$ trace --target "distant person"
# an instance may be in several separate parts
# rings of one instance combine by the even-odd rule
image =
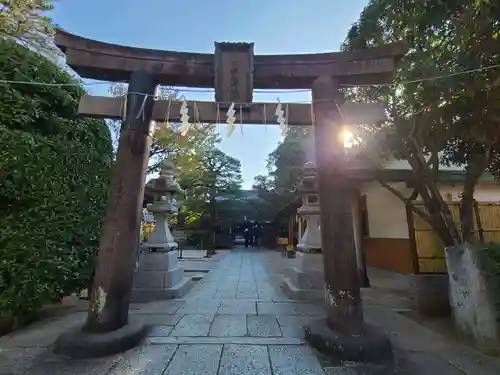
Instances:
[[[245,228],[243,233],[245,242],[245,248],[249,248],[248,247],[250,243],[252,238],[251,239],[251,234],[249,230],[249,228]]]
[[[257,247],[260,247],[260,231],[261,227],[259,223],[257,222],[254,226],[254,242]]]

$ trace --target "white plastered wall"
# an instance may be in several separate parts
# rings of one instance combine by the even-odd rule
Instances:
[[[366,196],[366,204],[367,204],[369,232],[371,238],[392,238],[405,239],[409,238],[406,210],[404,204],[392,193],[375,181],[364,184],[361,194]],[[475,198],[478,202],[500,202],[500,184],[496,183],[486,183],[480,184],[476,187]],[[440,190],[444,199],[447,200],[450,194],[454,201],[459,200],[459,196],[462,190],[461,184],[448,184],[440,186]],[[412,194],[412,189],[406,187],[406,183],[402,182],[397,182],[390,185],[401,192],[404,196],[408,197]]]
[[[369,233],[371,238],[409,238],[405,206],[395,195],[376,182],[371,182],[365,184],[362,190],[361,194],[366,195],[366,201],[368,216],[368,221]],[[404,182],[390,184],[407,197],[411,195],[412,190],[407,188]]]

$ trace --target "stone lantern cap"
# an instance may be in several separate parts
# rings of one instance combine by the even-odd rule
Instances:
[[[300,182],[297,190],[303,193],[317,192],[317,187],[316,166],[311,162],[306,162],[304,166],[304,177]]]
[[[179,194],[184,194],[184,190],[181,189],[179,185],[174,179],[174,173],[175,169],[174,165],[171,161],[166,159],[161,163],[161,167],[159,177],[148,182],[146,186],[147,189],[156,195],[163,195],[167,193],[172,195]]]

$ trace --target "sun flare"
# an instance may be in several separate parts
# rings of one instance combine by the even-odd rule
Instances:
[[[354,140],[354,135],[351,131],[347,130],[343,130],[341,136],[343,140],[344,147],[349,148],[353,146]]]

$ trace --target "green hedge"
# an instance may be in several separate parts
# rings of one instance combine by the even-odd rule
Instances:
[[[12,314],[22,322],[33,319],[41,306],[55,301],[62,296],[86,288],[91,274],[93,257],[98,247],[104,212],[112,156],[111,141],[108,127],[103,120],[82,119],[76,115],[77,103],[84,90],[75,86],[53,87],[0,83],[0,189],[0,314]],[[17,80],[56,83],[75,83],[70,75],[39,55],[23,47],[0,42],[0,80]]]

